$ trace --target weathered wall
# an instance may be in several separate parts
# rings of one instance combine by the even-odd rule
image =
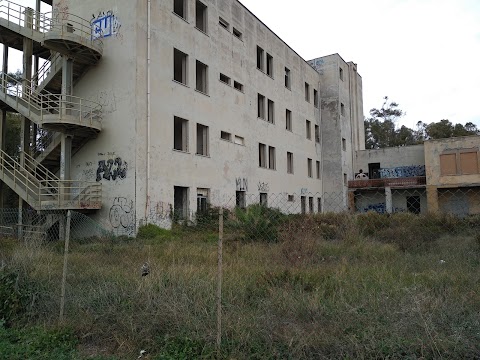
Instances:
[[[394,147],[390,148],[364,150],[360,151],[356,151],[355,155],[356,159],[356,167],[355,172],[357,172],[361,169],[366,173],[368,173],[368,163],[380,163],[380,168],[392,168],[406,166],[425,165],[425,150],[423,145],[413,145],[415,146]]]
[[[452,187],[474,185],[480,185],[480,173],[474,174],[461,174],[460,153],[473,151],[477,153],[477,169],[480,169],[480,136],[470,136],[466,137],[462,137],[425,141],[425,158],[427,178],[427,186]],[[441,175],[440,155],[447,154],[456,154],[458,173],[457,175]]]

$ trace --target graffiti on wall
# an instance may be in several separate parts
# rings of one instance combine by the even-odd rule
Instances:
[[[236,178],[236,191],[248,191],[248,179],[246,178]]]
[[[323,75],[323,70],[324,60],[319,58],[319,59],[310,60],[309,63],[313,68],[322,75]]]
[[[96,181],[98,182],[104,179],[110,181],[110,180],[125,179],[127,175],[128,165],[127,161],[123,161],[121,157],[117,157],[114,159],[102,160],[98,161],[98,167],[96,173]]]
[[[148,210],[146,216],[146,223],[152,223],[159,226],[166,226],[171,221],[173,205],[172,204],[160,201],[156,202],[149,201],[148,206]]]
[[[258,186],[258,191],[261,192],[269,192],[269,184],[264,182],[259,182],[257,188]]]
[[[110,223],[114,231],[118,235],[122,235],[135,236],[135,212],[133,200],[128,201],[125,197],[116,197],[114,200],[109,212],[109,217]]]
[[[117,37],[120,33],[121,24],[117,16],[116,17],[112,10],[105,12],[101,12],[97,15],[92,15],[91,23],[92,39],[103,38],[113,36]]]
[[[425,165],[413,165],[411,166],[406,166],[391,168],[385,168],[379,169],[379,173],[381,178],[403,178],[410,177],[425,176],[426,172],[425,171]]]
[[[69,6],[66,0],[61,0],[54,4],[52,11],[53,19],[57,22],[61,22],[68,19]]]

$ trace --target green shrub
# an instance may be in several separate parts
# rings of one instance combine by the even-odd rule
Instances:
[[[21,291],[19,283],[20,279],[20,275],[14,271],[4,268],[0,272],[0,321],[4,321],[6,324],[10,324],[15,318],[26,311],[26,305],[29,298]]]
[[[139,227],[137,237],[141,239],[153,239],[158,238],[167,239],[171,238],[172,234],[170,230],[168,230],[161,228],[156,225],[152,224],[148,224]]]
[[[245,209],[237,208],[235,210],[235,219],[226,225],[235,230],[241,232],[244,240],[249,241],[276,242],[278,241],[278,232],[279,226],[288,217],[279,210],[258,204],[252,204]]]

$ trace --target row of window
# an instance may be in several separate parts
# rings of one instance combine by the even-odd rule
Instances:
[[[220,73],[220,75],[219,80],[229,86],[231,86],[231,78],[228,76],[222,73]],[[242,92],[244,92],[244,85],[239,82],[234,80],[233,83],[234,88],[239,91]]]
[[[257,46],[257,69],[265,73],[269,76],[273,78],[274,76],[274,71],[273,56],[268,53],[262,48],[259,46]],[[285,83],[284,84],[287,89],[291,90],[291,70],[285,66],[285,70],[284,79]],[[310,84],[305,81],[305,100],[310,103]],[[313,89],[314,106],[318,108],[319,106],[319,97],[317,89]]]
[[[195,5],[195,27],[202,32],[207,33],[207,26],[208,22],[207,13],[207,6],[200,1],[196,0]],[[173,12],[180,17],[187,21],[188,21],[188,11],[187,0],[173,0]]]
[[[268,146],[265,144],[259,142],[259,167],[263,168],[267,168],[272,170],[276,170],[276,148],[272,146]],[[287,152],[287,174],[294,174],[294,156],[292,152]],[[309,158],[307,160],[307,176],[311,178],[313,177],[313,160]],[[320,161],[316,161],[316,178],[319,179],[321,174],[320,169]]]
[[[219,25],[223,28],[229,32],[230,32],[230,25],[227,21],[220,17],[219,18]],[[235,37],[241,40],[243,35],[242,34],[237,28],[233,27],[232,28],[232,32]]]

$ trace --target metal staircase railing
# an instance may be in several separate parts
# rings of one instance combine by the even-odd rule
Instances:
[[[102,106],[98,103],[93,101],[70,95],[53,94],[44,90],[41,94],[35,93],[31,82],[24,80],[23,84],[13,77],[4,73],[0,73],[0,99],[31,120],[41,125],[45,123],[51,124],[60,123],[65,123],[98,129],[100,125]]]
[[[38,91],[38,87],[47,79],[50,74],[55,74],[62,69],[62,55],[56,51],[49,59],[47,59],[34,75],[31,82],[35,86],[35,90]]]
[[[25,166],[23,166],[16,160],[0,149],[0,176],[3,181],[36,210],[59,209],[96,209],[100,208],[101,204],[102,191],[101,184],[94,182],[63,180],[58,179],[56,176],[41,165],[28,155],[24,153],[25,161]]]
[[[25,6],[6,0],[0,0],[0,18],[4,18],[12,24],[25,29],[31,29],[32,33],[37,32],[43,33],[54,32],[60,34],[75,34],[81,38],[85,43],[94,43],[103,50],[103,43],[100,36],[96,33],[97,30],[93,31],[90,21],[69,13],[57,10],[52,12],[42,13]]]

